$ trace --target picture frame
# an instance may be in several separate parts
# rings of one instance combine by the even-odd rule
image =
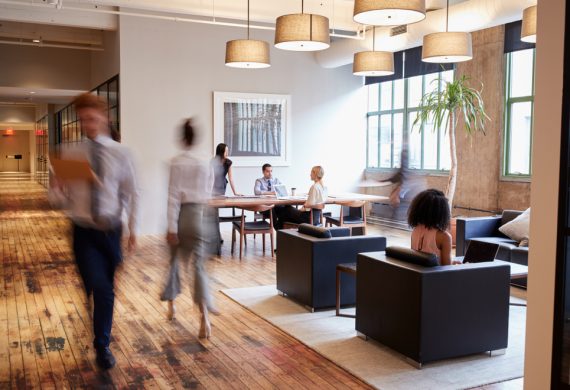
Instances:
[[[251,167],[259,167],[266,163],[276,166],[291,166],[291,95],[256,93],[226,92],[214,91],[214,150],[219,143],[226,143],[229,148],[229,157],[232,161],[234,166]]]

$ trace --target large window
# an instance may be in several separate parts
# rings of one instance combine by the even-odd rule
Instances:
[[[55,114],[55,127],[56,131],[55,144],[65,144],[79,142],[85,137],[82,130],[73,105],[69,104]],[[104,98],[107,103],[109,124],[116,133],[120,141],[119,93],[119,80],[117,75],[95,88],[91,92]]]
[[[402,148],[407,139],[408,145],[409,167],[415,169],[438,171],[445,171],[450,169],[449,140],[448,135],[444,128],[435,130],[430,123],[413,126],[421,98],[425,93],[444,88],[445,82],[454,79],[452,70],[404,79],[394,80],[368,86],[367,167],[385,169],[399,168]]]
[[[509,177],[531,177],[532,125],[534,90],[534,65],[535,49],[529,49],[506,53],[506,80],[505,127],[503,175]]]

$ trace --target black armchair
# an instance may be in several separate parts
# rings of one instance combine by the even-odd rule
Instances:
[[[386,238],[372,235],[364,236],[350,236],[350,228],[332,228],[327,231],[334,233],[332,238],[320,238],[291,229],[277,231],[277,250],[276,268],[277,290],[312,310],[330,307],[334,307],[336,303],[336,264],[356,262],[357,253],[384,250],[386,246]],[[354,278],[342,278],[341,289],[341,300],[343,304],[350,305],[355,304],[355,283]],[[313,228],[316,233],[328,232],[323,228]]]
[[[425,267],[389,258],[381,252],[358,254],[357,274],[356,329],[362,337],[369,337],[405,355],[408,361],[417,367],[427,362],[489,351],[502,352],[508,344],[509,296],[510,267],[491,262],[444,266]]]

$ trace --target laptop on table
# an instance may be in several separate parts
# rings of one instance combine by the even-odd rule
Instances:
[[[457,260],[462,260],[463,263],[474,263],[494,261],[499,249],[499,244],[470,240],[467,250],[464,257],[456,257]]]

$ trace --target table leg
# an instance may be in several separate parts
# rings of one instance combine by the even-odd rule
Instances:
[[[336,272],[336,316],[339,316],[340,312],[340,270],[337,269]]]

